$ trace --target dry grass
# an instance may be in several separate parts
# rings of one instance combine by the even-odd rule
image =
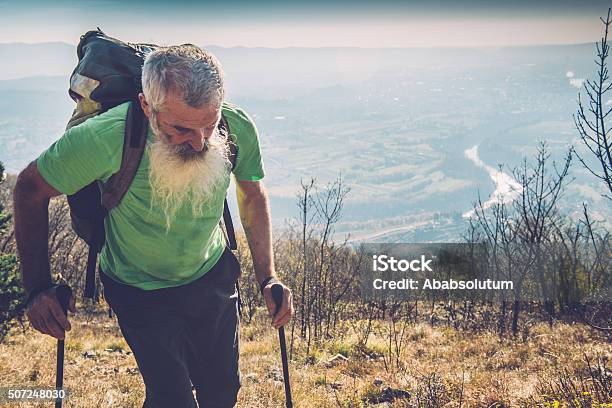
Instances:
[[[410,399],[397,399],[388,407],[460,407],[568,406],[612,407],[612,395],[595,395],[593,381],[585,357],[600,371],[603,363],[603,380],[612,375],[605,365],[612,354],[611,343],[582,325],[557,324],[552,331],[545,324],[535,326],[526,342],[503,339],[494,334],[472,334],[423,325],[409,326],[399,365],[384,363],[391,360],[387,341],[382,337],[386,326],[381,324],[366,346],[356,346],[357,335],[348,329],[340,331],[335,338],[313,350],[314,360],[307,361],[299,342],[290,368],[294,403],[295,407],[359,407],[384,395],[384,387],[410,391]],[[100,312],[96,314],[78,314],[72,318],[73,328],[66,340],[65,385],[72,394],[65,407],[140,407],[144,398],[144,388],[134,360],[115,322]],[[239,407],[284,407],[283,383],[279,381],[280,363],[277,333],[267,325],[267,320],[258,314],[251,325],[243,325],[241,332],[241,366],[243,385],[239,397]],[[0,385],[5,386],[27,386],[52,387],[55,379],[55,341],[30,329],[25,332],[14,332],[0,348]],[[569,382],[578,388],[577,393],[590,392],[589,396],[576,403],[560,387]],[[338,361],[332,365],[326,363],[338,352],[348,357],[348,361]],[[96,351],[95,357],[84,357],[86,351]],[[37,406],[23,403],[12,406]]]

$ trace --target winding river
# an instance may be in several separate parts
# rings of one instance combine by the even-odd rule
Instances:
[[[503,203],[507,204],[512,202],[520,193],[522,189],[521,185],[511,176],[499,170],[484,163],[478,156],[478,145],[476,145],[464,151],[464,155],[477,166],[486,170],[495,185],[495,190],[483,204],[483,208],[486,209],[497,203]],[[468,218],[474,216],[474,211],[473,209],[462,214],[464,218]]]

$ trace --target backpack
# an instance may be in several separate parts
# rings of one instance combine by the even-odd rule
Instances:
[[[137,171],[145,148],[148,129],[148,121],[140,105],[138,95],[141,91],[141,73],[145,54],[159,47],[153,44],[140,44],[126,43],[106,35],[98,28],[81,36],[77,49],[78,63],[71,75],[69,94],[77,105],[67,125],[67,129],[77,125],[120,104],[131,101],[126,118],[124,145],[120,169],[104,184],[95,181],[67,198],[70,209],[71,222],[74,232],[88,244],[88,253],[84,292],[84,297],[97,302],[99,297],[95,274],[98,255],[105,242],[104,220],[109,211],[117,206],[127,191]],[[223,220],[222,225],[228,246],[232,250],[238,249],[230,213],[226,197],[224,203]],[[233,171],[238,153],[236,146],[231,140],[229,125],[227,119],[222,115],[218,128],[227,135],[230,152],[230,159]]]

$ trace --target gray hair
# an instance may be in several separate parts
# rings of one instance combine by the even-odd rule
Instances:
[[[224,74],[220,63],[213,54],[201,48],[191,44],[185,44],[176,46],[162,47],[146,55],[142,73],[142,86],[145,99],[154,111],[159,111],[165,100],[167,92],[172,91],[177,92],[186,104],[192,107],[199,107],[212,102],[222,102],[224,97]]]

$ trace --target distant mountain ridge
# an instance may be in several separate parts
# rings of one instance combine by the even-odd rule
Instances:
[[[594,43],[582,44],[473,48],[378,48],[332,47],[313,48],[297,47],[276,48],[254,47],[221,47],[213,45],[204,46],[217,55],[228,72],[241,77],[251,71],[260,71],[273,62],[273,70],[289,73],[288,77],[294,82],[301,75],[307,75],[310,79],[328,75],[342,76],[347,67],[352,68],[349,77],[376,72],[381,68],[394,67],[401,67],[417,69],[426,67],[461,63],[475,56],[488,59],[494,64],[503,55],[507,57],[515,54],[528,55],[538,60],[549,58],[563,58],[564,54],[583,54],[590,59],[594,49]],[[64,76],[69,75],[77,61],[76,46],[62,42],[47,42],[45,43],[0,43],[0,60],[10,62],[0,65],[0,80],[10,80],[33,76]]]
[[[33,44],[17,43],[8,43],[0,44],[0,60],[4,62],[0,66],[0,80],[5,80],[22,78],[32,76],[55,76],[64,75],[71,72],[77,60],[75,46],[60,42],[52,42],[50,43],[37,43]]]
[[[4,91],[9,90],[20,90],[56,91],[63,88],[68,89],[69,81],[69,75],[62,75],[44,76],[38,75],[40,76],[31,76],[23,78],[4,80],[0,80],[0,90]]]

